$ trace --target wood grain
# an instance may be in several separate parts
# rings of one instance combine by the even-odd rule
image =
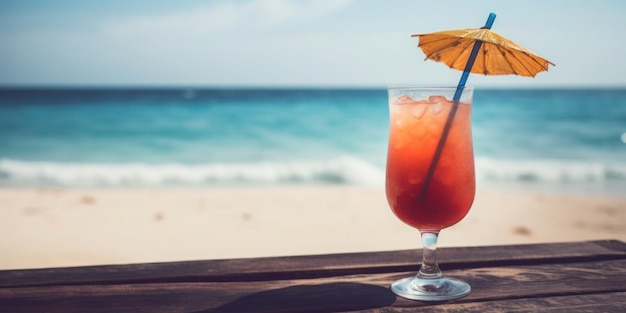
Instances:
[[[626,244],[618,241],[596,241],[590,242],[442,249],[441,258],[445,260],[444,274],[468,281],[473,289],[469,296],[449,302],[433,304],[397,298],[388,288],[392,281],[415,274],[417,251],[401,251],[312,256],[163,263],[9,271],[0,272],[0,312],[254,312],[341,312],[345,311],[402,312],[623,312],[626,305]]]
[[[205,282],[254,281],[327,277],[355,274],[367,274],[417,270],[421,259],[421,250],[413,250],[284,257],[177,262],[59,268],[0,271],[0,287],[99,284],[174,282]],[[600,241],[504,246],[445,248],[438,250],[438,257],[442,270],[473,268],[502,264],[511,265],[563,263],[583,261],[618,259],[626,256],[626,244],[616,240]]]

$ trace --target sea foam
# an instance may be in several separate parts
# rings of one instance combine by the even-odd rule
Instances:
[[[187,164],[181,163],[164,163],[160,164],[138,163],[72,163],[28,161],[9,159],[0,159],[0,185],[5,186],[174,186],[253,185],[320,184],[374,186],[382,187],[384,183],[384,166],[376,165],[355,157],[346,156],[325,160],[307,160],[272,162]],[[476,178],[478,182],[497,183],[521,183],[526,186],[544,184],[560,185],[617,183],[626,186],[626,163],[576,160],[542,159],[513,160],[476,157]]]
[[[477,158],[476,162],[477,180],[488,181],[524,182],[555,183],[567,184],[570,183],[588,183],[614,181],[626,181],[626,163],[601,161],[597,160],[575,160],[553,159],[527,159],[519,160],[484,158]]]
[[[192,164],[173,163],[161,164],[131,163],[114,164],[96,163],[73,163],[37,162],[6,159],[0,159],[0,184],[12,186],[35,186],[48,185],[71,186],[169,186],[233,184],[237,185],[258,184],[334,184],[361,185],[378,185],[385,179],[383,170],[360,159],[352,157],[341,157],[326,161],[265,162],[251,163],[226,163]]]

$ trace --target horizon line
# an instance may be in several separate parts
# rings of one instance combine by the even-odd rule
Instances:
[[[329,85],[323,84],[303,84],[299,85],[291,84],[268,84],[264,85],[258,84],[151,84],[147,83],[135,84],[73,84],[65,83],[43,84],[6,84],[0,83],[0,88],[5,90],[10,89],[234,89],[238,90],[251,89],[327,89],[331,90],[350,89],[386,89],[390,86],[395,86],[399,84],[380,85],[336,84]],[[563,84],[531,85],[522,84],[516,85],[471,85],[476,89],[626,89],[626,84],[605,85],[593,84]],[[408,86],[422,86],[427,87],[438,86],[442,86],[442,84],[401,84]],[[455,85],[447,84],[443,84],[453,87]]]

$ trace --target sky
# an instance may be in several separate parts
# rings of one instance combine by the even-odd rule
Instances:
[[[577,0],[474,1],[448,0],[433,1],[405,0],[234,0],[230,1],[112,0],[0,0],[0,86],[247,86],[380,87],[403,84],[456,85],[461,74],[440,63],[425,60],[412,34],[483,26],[490,12],[497,14],[493,30],[556,64],[535,77],[472,75],[467,84],[476,86],[533,87],[626,86],[626,62],[624,58],[626,1],[614,0],[581,1]]]

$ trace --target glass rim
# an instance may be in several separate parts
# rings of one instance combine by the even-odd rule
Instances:
[[[459,87],[458,86],[442,85],[430,85],[432,86],[426,85],[391,85],[386,87],[389,90],[406,90],[410,89],[417,90],[455,90]],[[467,85],[462,87],[464,91],[465,90],[474,90],[474,86],[467,86]]]

